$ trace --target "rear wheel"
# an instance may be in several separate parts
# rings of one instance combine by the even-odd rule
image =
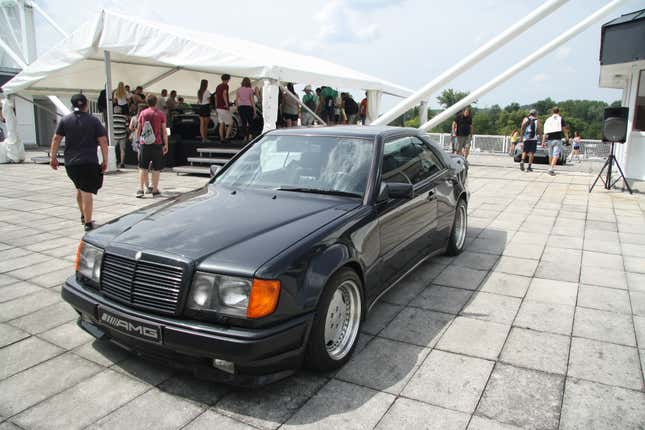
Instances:
[[[329,281],[320,299],[314,320],[307,348],[305,365],[313,370],[327,371],[339,368],[348,361],[357,343],[363,309],[362,294],[362,284],[360,278],[353,270],[345,268],[335,274]]]
[[[464,248],[467,229],[467,205],[465,199],[461,198],[457,203],[453,225],[446,253],[451,256],[455,256],[460,254]]]

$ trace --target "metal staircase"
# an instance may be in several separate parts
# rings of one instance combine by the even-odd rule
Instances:
[[[173,171],[179,174],[187,174],[210,175],[210,165],[224,165],[243,148],[231,148],[203,147],[196,149],[198,156],[196,157],[188,157],[187,160],[190,164],[189,165],[173,167]]]

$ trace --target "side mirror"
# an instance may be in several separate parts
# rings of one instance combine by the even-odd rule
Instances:
[[[221,166],[219,165],[211,165],[210,168],[210,174],[211,178],[215,176],[219,171],[221,168]]]
[[[381,187],[379,194],[378,201],[384,201],[390,199],[412,199],[414,196],[414,190],[412,184],[406,183],[388,183],[382,182]]]

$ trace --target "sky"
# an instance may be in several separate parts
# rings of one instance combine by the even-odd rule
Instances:
[[[416,90],[540,5],[541,1],[509,0],[286,0],[274,1],[242,0],[228,1],[212,0],[36,0],[60,26],[71,32],[103,6],[129,14],[201,31],[209,31],[320,57]],[[619,16],[645,7],[645,0],[626,0],[618,8],[558,49],[548,54],[478,101],[477,106],[484,107],[496,104],[504,106],[512,102],[526,104],[548,97],[558,100],[575,99],[593,99],[611,102],[620,98],[620,90],[598,88],[600,35],[601,24]],[[571,0],[523,34],[447,85],[451,88],[468,91],[476,89],[608,2],[600,0]],[[42,53],[61,37],[44,20],[36,18],[37,50]],[[382,103],[386,109],[398,100],[387,95]],[[430,98],[430,107],[437,107],[436,94]]]

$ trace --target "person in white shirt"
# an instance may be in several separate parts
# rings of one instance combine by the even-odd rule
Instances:
[[[556,175],[554,169],[560,156],[563,154],[562,140],[563,136],[568,140],[569,137],[567,128],[564,119],[560,116],[558,107],[554,107],[552,110],[552,114],[544,123],[543,128],[542,147],[545,147],[545,142],[548,146],[549,165],[548,173],[552,176]]]
[[[200,119],[200,134],[202,142],[206,142],[207,138],[208,123],[210,118],[210,109],[211,111],[210,101],[211,95],[207,88],[208,88],[208,80],[202,78],[200,85],[200,87],[197,93],[198,103],[199,107],[198,112]]]

